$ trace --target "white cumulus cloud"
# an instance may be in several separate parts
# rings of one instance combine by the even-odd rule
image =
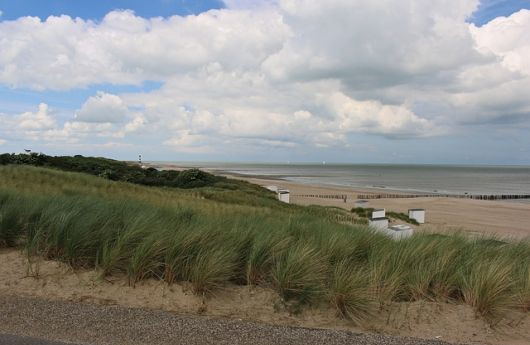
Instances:
[[[24,130],[32,131],[45,130],[54,128],[56,124],[55,118],[50,115],[48,104],[42,103],[38,105],[38,110],[35,112],[26,112],[22,114],[18,117],[18,127]]]
[[[294,0],[263,1],[225,0],[227,8],[194,15],[163,18],[143,18],[130,11],[112,11],[99,22],[64,16],[43,19],[28,17],[0,22],[0,84],[14,88],[29,88],[39,90],[72,90],[105,83],[139,85],[146,81],[159,81],[162,86],[157,90],[142,92],[98,93],[89,98],[62,123],[58,123],[44,103],[34,112],[9,117],[20,130],[40,132],[40,137],[91,142],[99,138],[134,142],[138,140],[155,147],[161,144],[186,152],[196,153],[211,152],[227,147],[251,145],[280,148],[348,146],[357,133],[403,139],[428,137],[455,133],[473,125],[488,125],[490,130],[530,127],[530,34],[530,11],[522,10],[507,17],[500,17],[480,27],[466,22],[478,5],[478,0],[391,1],[339,0],[326,1]]]
[[[242,11],[214,10],[194,16],[145,19],[129,11],[112,11],[99,23],[67,16],[50,17],[43,21],[36,17],[23,17],[13,21],[0,22],[0,83],[18,87],[28,87],[36,89],[67,89],[100,83],[139,84],[144,80],[163,80],[168,76],[179,74],[215,61],[232,68],[254,68],[271,53],[281,47],[286,31],[279,14],[273,12],[257,13]]]
[[[90,97],[75,114],[75,120],[83,122],[98,122],[102,123],[106,122],[115,123],[124,121],[129,113],[129,110],[124,102],[119,96],[102,92],[98,92],[95,96]]]

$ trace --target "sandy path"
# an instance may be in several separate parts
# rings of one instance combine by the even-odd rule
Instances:
[[[439,345],[450,344],[442,341],[386,336],[374,334],[362,334],[344,331],[277,326],[245,321],[176,315],[167,312],[115,306],[100,306],[78,303],[54,301],[24,297],[0,296],[0,333],[29,336],[59,341],[84,343],[98,345],[120,344],[125,345],[148,344],[153,345],[186,344],[192,345],[196,344],[265,345],[279,344],[288,345],[344,345],[348,344],[363,345],[407,344],[414,345]]]
[[[27,330],[34,329],[31,315],[26,322],[23,316],[8,316],[18,310],[5,309],[3,298],[9,301],[9,296],[32,297],[41,300],[160,310],[177,314],[184,319],[186,314],[192,318],[198,315],[214,318],[225,318],[265,323],[269,325],[326,329],[359,333],[373,332],[431,340],[439,337],[444,341],[482,344],[486,343],[507,345],[530,344],[530,314],[514,311],[497,329],[491,329],[483,319],[477,318],[470,306],[421,301],[410,303],[394,303],[383,310],[378,310],[361,325],[356,325],[347,320],[338,318],[334,309],[325,303],[313,308],[306,308],[294,314],[284,305],[276,292],[266,287],[227,285],[208,298],[193,295],[186,284],[175,284],[169,287],[163,282],[151,279],[140,282],[134,287],[128,286],[126,278],[113,277],[112,281],[99,279],[98,272],[91,270],[73,270],[64,264],[44,260],[39,262],[38,276],[27,276],[27,260],[21,252],[13,249],[0,249],[0,332],[41,337],[47,336],[42,330],[33,334]],[[18,333],[13,333],[17,322],[21,327]],[[56,338],[49,338],[54,340],[83,339],[79,338]],[[39,309],[27,314],[38,313],[45,313]]]
[[[490,201],[452,198],[406,198],[402,199],[369,199],[365,207],[384,208],[390,211],[406,212],[410,208],[426,208],[426,223],[420,228],[438,231],[457,230],[493,234],[521,239],[530,237],[530,202],[502,201]],[[357,194],[375,193],[369,190],[362,190],[340,187],[307,185],[294,183],[281,180],[272,180],[252,178],[233,177],[244,179],[250,182],[262,185],[274,185],[291,190],[291,203],[303,205],[317,204],[315,205],[334,206],[349,209],[356,206]],[[337,195],[346,194],[348,198],[346,204],[342,200],[305,197],[300,195]]]

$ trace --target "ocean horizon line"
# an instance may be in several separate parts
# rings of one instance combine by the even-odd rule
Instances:
[[[239,165],[237,164],[248,165],[270,165],[293,166],[405,166],[422,167],[420,166],[431,167],[435,166],[446,167],[513,167],[530,168],[530,163],[526,164],[505,164],[471,163],[357,163],[335,162],[279,162],[271,161],[273,162],[259,161],[190,161],[168,160],[143,160],[144,163],[149,163],[154,164],[158,163],[175,164],[207,164],[209,165],[220,164]]]

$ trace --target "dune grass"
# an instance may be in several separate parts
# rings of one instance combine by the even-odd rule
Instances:
[[[280,203],[264,190],[229,190],[210,187],[186,190],[140,186],[79,174],[25,166],[2,166],[0,170],[0,247],[24,247],[29,256],[40,256],[69,263],[73,268],[98,268],[102,275],[124,275],[133,286],[143,279],[152,278],[163,280],[168,284],[187,280],[196,294],[209,294],[226,284],[260,285],[274,288],[284,300],[303,305],[317,305],[327,303],[335,307],[339,316],[359,322],[369,317],[378,308],[392,302],[405,302],[421,300],[470,304],[479,315],[493,322],[503,317],[507,311],[516,309],[529,311],[530,306],[530,242],[524,241],[512,242],[494,238],[470,238],[460,235],[418,234],[406,239],[395,241],[361,226],[338,221],[345,211],[318,207],[304,207]]]
[[[328,293],[330,302],[336,309],[339,316],[361,323],[364,319],[369,318],[375,309],[374,300],[368,279],[369,275],[364,268],[358,268],[352,265],[349,261],[345,259],[337,263],[334,268],[331,278],[331,282]]]
[[[314,247],[306,243],[297,243],[287,250],[277,253],[270,274],[273,284],[280,294],[286,300],[294,299],[302,303],[309,303],[315,300],[323,294],[326,280],[328,275],[325,259]]]

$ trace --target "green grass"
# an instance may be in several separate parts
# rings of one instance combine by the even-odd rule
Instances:
[[[196,294],[210,294],[226,284],[259,285],[274,288],[283,299],[302,306],[328,304],[335,307],[339,316],[359,322],[369,317],[377,308],[393,302],[432,301],[469,304],[481,316],[494,323],[510,310],[530,310],[530,243],[526,241],[511,241],[495,238],[468,238],[462,235],[417,234],[407,239],[396,241],[347,220],[349,212],[339,209],[288,205],[275,200],[274,195],[258,188],[229,189],[213,186],[185,190],[165,187],[148,187],[81,174],[27,166],[0,166],[0,247],[23,247],[30,257],[40,256],[65,262],[76,268],[98,268],[102,275],[124,275],[134,285],[147,278],[161,279],[167,283],[189,282]]]
[[[475,309],[477,313],[489,319],[498,319],[498,317],[515,305],[513,287],[514,283],[511,278],[512,274],[510,265],[499,262],[487,262],[479,265],[469,272],[465,272],[462,276],[462,289],[464,300]]]
[[[316,248],[306,243],[298,243],[292,245],[289,249],[276,254],[270,274],[273,284],[280,294],[286,300],[296,300],[302,303],[310,303],[322,295],[325,290],[325,282],[328,276],[326,261]]]
[[[530,269],[526,268],[521,270],[517,278],[517,282],[519,297],[519,304],[522,309],[530,312]]]
[[[374,311],[374,300],[368,278],[369,274],[364,269],[356,267],[357,266],[346,259],[337,263],[334,268],[331,278],[331,282],[328,293],[330,302],[335,308],[339,316],[360,323],[365,319],[370,317]]]

